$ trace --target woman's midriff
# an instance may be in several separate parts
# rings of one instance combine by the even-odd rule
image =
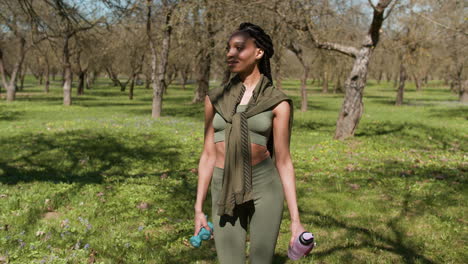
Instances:
[[[252,166],[253,166],[259,163],[270,156],[270,154],[266,146],[251,143],[251,162]],[[225,154],[225,141],[215,142],[216,152],[216,158],[215,167],[222,168],[224,168]]]

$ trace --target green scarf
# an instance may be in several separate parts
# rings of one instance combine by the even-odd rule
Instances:
[[[285,93],[275,87],[269,79],[261,73],[261,77],[255,88],[247,106],[244,112],[236,113],[236,109],[241,100],[246,89],[241,80],[238,73],[225,85],[212,89],[208,93],[209,98],[216,111],[221,115],[226,122],[225,133],[225,157],[223,181],[222,189],[219,200],[217,201],[218,209],[217,215],[221,216],[225,214],[233,216],[233,211],[236,205],[244,203],[253,199],[252,184],[251,145],[247,119],[252,116],[273,108],[278,104],[285,100],[289,102],[291,109],[289,123],[289,133],[288,146],[290,142],[293,119],[293,102]],[[275,156],[273,134],[273,130],[268,141],[267,146],[273,161],[275,161]]]

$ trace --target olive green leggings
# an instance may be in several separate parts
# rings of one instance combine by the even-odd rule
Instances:
[[[251,264],[272,263],[278,235],[282,218],[284,195],[279,174],[270,156],[259,163],[252,166],[252,175],[254,199],[241,205],[236,206],[234,210],[234,216],[231,217],[227,215],[218,216],[216,203],[219,197],[221,191],[223,174],[223,168],[215,167],[214,170],[211,184],[212,206],[212,215],[214,227],[214,238],[218,259],[221,264],[244,264],[246,261],[246,237],[248,225],[250,228],[250,246],[249,259]]]

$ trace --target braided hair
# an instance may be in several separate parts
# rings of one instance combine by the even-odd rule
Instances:
[[[241,23],[237,30],[233,34],[232,32],[231,39],[235,35],[246,35],[254,39],[254,44],[265,52],[261,59],[259,63],[259,71],[263,74],[269,79],[271,83],[273,83],[271,73],[270,59],[274,54],[274,50],[272,41],[271,37],[267,34],[265,32],[262,28],[257,25],[247,22],[243,22],[245,23]]]

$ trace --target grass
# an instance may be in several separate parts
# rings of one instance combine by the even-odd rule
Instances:
[[[151,119],[151,91],[137,86],[134,101],[104,78],[83,96],[73,95],[73,107],[62,107],[62,92],[58,82],[53,82],[50,94],[44,94],[36,81],[28,77],[24,92],[18,92],[16,103],[0,102],[0,263],[217,263],[213,240],[204,243],[200,249],[191,248],[187,242],[193,231],[193,206],[195,199],[198,161],[203,141],[203,104],[190,104],[194,87],[183,90],[177,85],[171,85],[164,97],[162,118]],[[405,93],[405,104],[399,108],[393,105],[396,92],[389,83],[369,82],[365,90],[364,113],[354,138],[343,141],[332,140],[343,94],[322,94],[317,86],[309,89],[309,111],[300,113],[299,81],[287,80],[282,84],[296,106],[291,148],[296,177],[299,208],[304,226],[316,235],[317,246],[308,257],[295,263],[467,263],[467,158],[468,106],[457,103],[457,96],[439,82],[433,81],[421,92],[416,92],[411,82]],[[293,263],[287,257],[287,245],[290,237],[288,212],[286,204],[274,263]],[[210,213],[210,196],[205,201],[205,212]]]

